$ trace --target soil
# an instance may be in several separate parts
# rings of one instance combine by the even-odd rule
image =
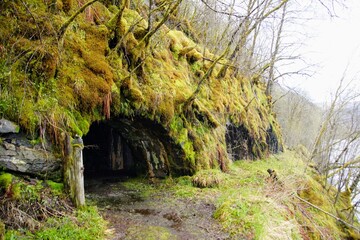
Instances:
[[[183,240],[208,239],[229,239],[228,234],[222,231],[220,224],[212,217],[215,207],[212,203],[202,199],[178,197],[166,190],[157,190],[145,198],[140,190],[129,189],[124,186],[125,178],[103,178],[86,182],[86,193],[87,200],[95,203],[98,207],[102,215],[109,223],[110,239],[172,239]]]

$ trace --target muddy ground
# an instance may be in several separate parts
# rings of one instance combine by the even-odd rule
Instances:
[[[141,190],[128,188],[124,182],[127,180],[123,178],[103,178],[86,182],[86,193],[87,200],[96,204],[104,218],[109,222],[109,231],[111,235],[110,239],[152,239],[156,240],[167,239],[175,240],[216,239],[228,239],[228,234],[222,231],[222,227],[212,216],[215,209],[214,204],[209,201],[192,197],[179,197],[166,189],[158,190],[145,194]]]

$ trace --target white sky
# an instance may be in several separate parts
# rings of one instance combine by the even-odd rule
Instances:
[[[309,35],[313,37],[307,39],[303,51],[310,62],[319,64],[315,75],[307,79],[299,77],[289,85],[297,86],[308,93],[309,97],[316,102],[323,102],[329,99],[332,91],[334,92],[346,68],[347,69],[346,78],[348,80],[358,77],[353,83],[360,85],[360,0],[346,0],[347,9],[337,9],[336,12],[339,18],[331,18],[327,15],[323,14],[322,19],[312,20],[308,22]]]

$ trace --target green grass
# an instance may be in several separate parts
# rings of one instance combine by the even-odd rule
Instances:
[[[193,176],[192,180],[192,184],[196,187],[202,188],[211,187],[218,187],[221,183],[223,180],[223,175],[221,171],[219,170],[214,169],[212,170],[202,170],[198,172]]]

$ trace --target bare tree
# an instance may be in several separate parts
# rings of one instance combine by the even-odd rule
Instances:
[[[310,157],[310,161],[316,161],[318,169],[325,177],[324,185],[330,190],[334,185],[337,189],[334,200],[334,204],[338,201],[341,193],[346,192],[354,199],[359,199],[359,190],[357,186],[360,181],[360,151],[358,150],[360,145],[360,116],[359,112],[360,106],[360,93],[355,91],[353,87],[352,81],[346,82],[346,74],[344,73],[342,78],[330,104],[327,109],[312,148]]]
[[[301,145],[309,149],[313,146],[313,143],[320,125],[323,112],[321,108],[310,101],[304,92],[294,89],[287,89],[275,83],[272,93],[274,100],[274,110],[277,115],[277,119],[281,125],[284,142],[290,148],[296,148]]]
[[[285,22],[287,2],[286,1],[282,8],[283,10],[281,16],[280,23],[278,28],[276,37],[273,45],[271,46],[275,49],[272,50],[271,57],[269,65],[269,74],[267,82],[266,90],[265,94],[269,96],[271,95],[275,79],[274,69],[277,58],[279,54],[282,36],[283,31],[283,27]]]

